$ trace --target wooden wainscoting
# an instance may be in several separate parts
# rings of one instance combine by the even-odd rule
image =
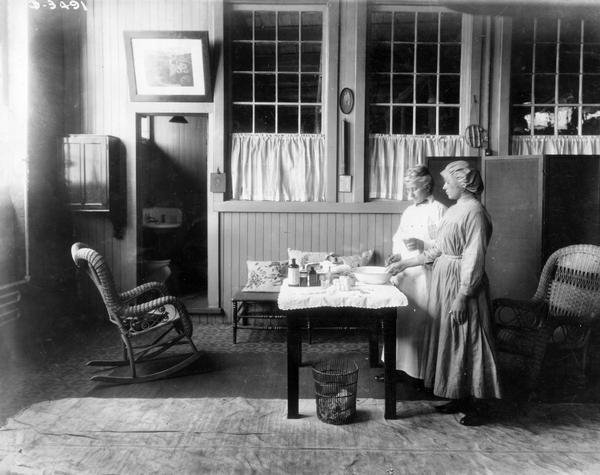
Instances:
[[[385,257],[392,251],[392,237],[399,223],[401,213],[284,213],[262,212],[221,212],[220,217],[220,256],[222,273],[220,283],[221,305],[228,318],[231,319],[231,298],[234,292],[245,285],[247,277],[246,260],[287,260],[287,248],[309,251],[321,251],[334,252],[341,255],[350,255],[369,249],[374,249],[375,253],[372,263],[376,265],[383,265]]]

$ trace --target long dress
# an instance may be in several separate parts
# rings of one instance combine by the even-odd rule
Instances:
[[[432,272],[428,310],[433,317],[430,333],[430,342],[425,371],[425,386],[433,389],[434,395],[452,399],[472,397],[481,398],[501,398],[501,390],[496,361],[493,336],[493,323],[489,299],[489,286],[484,268],[485,255],[492,231],[491,219],[483,205],[473,196],[465,196],[449,208],[442,221],[435,244],[424,253],[427,259],[435,259]],[[450,308],[459,291],[467,297],[468,316],[466,322],[459,324],[454,323],[449,315]]]
[[[425,358],[428,350],[427,341],[431,319],[427,312],[427,307],[431,266],[425,265],[409,268],[395,276],[392,281],[407,297],[409,301],[409,308],[407,312],[399,313],[396,325],[396,369],[404,372],[414,378],[423,379],[425,372]],[[425,202],[409,206],[402,215],[399,226],[393,237],[393,254],[400,254],[403,259],[420,254],[418,250],[409,251],[404,244],[404,239],[411,238],[417,238],[423,241],[426,250],[432,246],[435,241],[438,226],[447,208],[441,203],[435,200],[430,196]]]

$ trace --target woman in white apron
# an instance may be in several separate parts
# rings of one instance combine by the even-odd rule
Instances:
[[[399,313],[397,320],[396,363],[396,370],[401,371],[416,379],[423,380],[425,375],[425,358],[429,350],[428,345],[429,328],[431,319],[428,314],[427,308],[431,270],[430,264],[409,268],[395,275],[391,281],[408,297],[409,307],[407,312]],[[392,255],[387,259],[386,265],[419,255],[432,246],[436,237],[439,224],[447,208],[432,197],[433,179],[427,167],[421,165],[408,170],[405,181],[409,199],[413,202],[403,213],[397,230],[393,237]]]

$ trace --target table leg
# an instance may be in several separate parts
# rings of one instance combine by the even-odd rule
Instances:
[[[384,415],[385,419],[396,419],[396,383],[394,377],[395,370],[396,352],[396,308],[390,311],[387,311],[383,319],[384,358],[385,400],[385,406]]]
[[[369,326],[369,362],[371,368],[375,368],[380,366],[379,343],[378,332],[379,324],[379,320],[373,319]]]
[[[288,419],[299,418],[299,368],[301,361],[301,351],[300,324],[298,315],[293,312],[287,313],[287,387],[288,409]]]

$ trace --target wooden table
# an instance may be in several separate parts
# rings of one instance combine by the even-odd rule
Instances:
[[[279,304],[287,319],[287,380],[288,418],[299,418],[299,368],[302,364],[301,329],[303,324],[308,317],[314,322],[323,319],[333,320],[342,327],[349,317],[359,319],[366,326],[381,326],[383,332],[384,348],[384,357],[385,401],[384,418],[393,420],[396,416],[396,385],[394,379],[396,355],[396,320],[398,309],[405,310],[407,303],[406,298],[396,287],[391,286],[399,295],[396,300],[402,305],[375,308],[348,306],[336,306],[320,305],[315,301],[309,304],[310,308],[290,308],[288,304],[282,304],[280,299]],[[378,346],[377,341],[370,338],[370,363],[371,367],[378,365]],[[284,286],[279,296],[289,297],[289,292],[296,292],[295,288]],[[363,298],[369,305],[369,295]],[[307,292],[304,288],[300,292]]]

